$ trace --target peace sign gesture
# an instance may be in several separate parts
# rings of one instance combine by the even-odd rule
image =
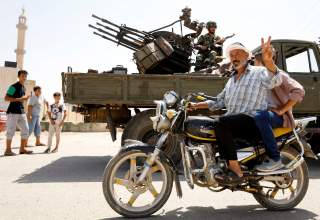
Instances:
[[[274,62],[273,57],[273,52],[271,42],[271,36],[269,36],[267,41],[266,44],[264,38],[261,38],[261,42],[262,58],[266,68],[270,71],[275,73],[277,70],[277,68]]]

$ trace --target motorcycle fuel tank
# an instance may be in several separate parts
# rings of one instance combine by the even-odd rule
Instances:
[[[203,141],[215,141],[215,133],[213,125],[214,123],[214,119],[204,116],[189,116],[186,120],[184,125],[185,129],[186,135],[191,138]]]

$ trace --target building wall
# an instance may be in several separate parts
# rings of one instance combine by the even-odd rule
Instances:
[[[82,123],[84,122],[84,116],[79,113],[73,112],[72,111],[72,105],[68,104],[66,104],[66,109],[67,115],[66,122],[71,122],[75,124]]]
[[[0,109],[3,110],[7,110],[9,103],[4,101],[4,98],[6,94],[7,90],[9,86],[17,81],[17,77],[18,69],[16,68],[4,67],[0,67]]]
[[[26,94],[26,95],[30,95],[31,97],[31,91],[33,94],[33,89],[36,85],[36,81],[34,80],[28,80],[25,82]],[[24,104],[25,111],[27,112],[28,107],[27,109],[27,107],[28,101],[24,101],[23,105]]]
[[[7,90],[11,84],[15,84],[13,83],[17,82],[17,76],[18,70],[17,68],[1,67],[0,68],[0,109],[3,110],[7,110],[9,103],[4,100]],[[25,83],[26,91],[26,95],[30,95],[33,90],[33,88],[36,84],[36,81],[34,80],[27,80]],[[24,104],[25,110],[27,110],[27,101],[25,101]]]

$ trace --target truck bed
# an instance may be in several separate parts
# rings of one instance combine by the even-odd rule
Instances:
[[[108,104],[117,105],[121,105],[125,104],[129,107],[150,107],[154,106],[153,100],[162,99],[164,93],[169,90],[174,90],[180,95],[184,95],[191,92],[203,92],[212,95],[217,95],[223,88],[228,79],[229,78],[211,75],[194,75],[190,74],[168,75],[151,75],[133,74],[129,75],[123,74],[116,74],[112,73],[108,74],[84,73],[62,73],[62,88],[65,102],[72,104],[99,104],[104,105]]]
[[[209,95],[214,96],[221,92],[229,78],[216,75],[186,74],[166,75],[131,74],[99,73],[72,73],[62,73],[62,88],[65,102],[70,104],[79,105],[103,105],[118,106],[125,105],[130,108],[148,108],[156,106],[152,101],[162,99],[165,92],[169,90],[175,90],[180,96],[192,92],[202,92]],[[290,75],[304,86],[306,93],[303,101],[295,106],[294,113],[299,114],[308,114],[319,115],[320,108],[318,91],[315,87],[314,77],[310,74],[292,73]]]

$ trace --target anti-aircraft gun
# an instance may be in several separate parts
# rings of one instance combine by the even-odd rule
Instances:
[[[189,71],[191,66],[190,61],[193,49],[193,40],[201,34],[204,24],[196,21],[191,21],[191,8],[184,8],[179,19],[170,24],[148,32],[132,28],[125,25],[118,25],[108,20],[95,15],[91,16],[99,21],[93,25],[89,24],[89,27],[94,29],[93,33],[107,40],[134,51],[133,57],[138,69],[141,74],[163,74],[184,73]],[[180,24],[181,33],[177,34],[173,32],[162,30],[171,27],[178,23]],[[196,32],[194,33],[183,35],[182,26],[184,26]]]

